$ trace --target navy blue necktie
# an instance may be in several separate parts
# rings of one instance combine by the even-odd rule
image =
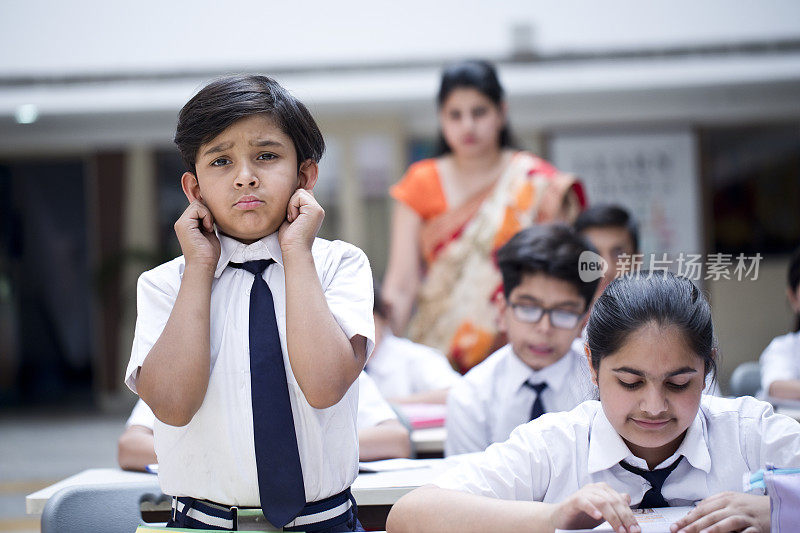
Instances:
[[[250,364],[254,438],[259,493],[262,511],[269,522],[276,527],[282,527],[296,517],[305,505],[305,492],[285,369],[276,319],[272,294],[261,274],[274,260],[259,260],[242,263],[228,263],[233,267],[243,269],[255,275],[250,294],[249,317]]]
[[[523,384],[535,391],[536,397],[531,410],[530,419],[531,421],[536,419],[540,416],[545,413],[545,410],[541,398],[541,394],[544,389],[548,386],[546,382],[534,384],[529,381],[527,381]]]
[[[644,494],[638,508],[640,509],[664,507],[669,507],[669,504],[662,495],[661,491],[666,479],[670,474],[678,465],[683,457],[682,455],[670,465],[661,469],[651,470],[647,470],[636,467],[622,461],[619,464],[625,469],[644,478],[652,487]]]

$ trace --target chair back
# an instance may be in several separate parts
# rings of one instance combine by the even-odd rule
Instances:
[[[729,384],[729,391],[731,395],[736,397],[743,396],[755,396],[761,386],[761,372],[759,362],[744,362],[737,366],[731,376]]]
[[[154,504],[164,501],[167,497],[162,494],[156,477],[151,481],[121,484],[90,484],[66,487],[53,494],[48,500],[44,508],[41,520],[41,533],[83,533],[97,531],[109,533],[133,533],[139,525],[148,525],[141,517],[141,502],[148,501]]]

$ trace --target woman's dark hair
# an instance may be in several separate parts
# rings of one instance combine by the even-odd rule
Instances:
[[[502,275],[504,295],[508,298],[510,294],[523,280],[523,276],[541,273],[565,281],[574,286],[580,296],[584,298],[587,310],[599,283],[598,278],[586,282],[580,277],[580,255],[587,251],[596,252],[595,248],[585,239],[568,226],[561,224],[544,224],[526,228],[517,233],[503,246],[497,251],[497,262]]]
[[[633,247],[634,253],[639,250],[639,237],[638,226],[636,222],[627,210],[620,206],[611,204],[598,204],[588,208],[579,214],[573,226],[577,232],[582,233],[588,229],[595,228],[622,228],[626,230],[630,236]]]
[[[259,75],[235,75],[219,78],[209,83],[184,105],[179,114],[174,141],[189,172],[196,173],[196,160],[198,151],[202,145],[210,141],[238,120],[254,115],[263,114],[269,116],[284,133],[292,139],[297,156],[298,167],[308,159],[319,162],[325,149],[323,137],[315,121],[306,107],[273,79]]]
[[[796,293],[798,288],[800,285],[800,246],[793,253],[790,260],[788,272],[788,285],[791,291]],[[800,313],[797,313],[796,319],[795,332],[800,331]]]
[[[684,333],[686,341],[691,350],[704,360],[705,372],[716,376],[715,342],[710,305],[699,289],[688,279],[670,272],[657,272],[642,271],[617,278],[609,284],[593,306],[587,327],[587,335],[593,368],[597,371],[603,358],[619,351],[630,335],[651,322],[661,327],[677,327]]]
[[[437,97],[437,105],[440,109],[452,91],[461,88],[471,88],[478,91],[489,99],[499,108],[504,100],[504,91],[499,81],[495,67],[490,62],[482,60],[467,60],[447,65],[442,73],[439,91]],[[515,146],[507,120],[500,132],[499,141],[499,147],[511,147]],[[452,152],[441,131],[438,136],[437,155],[442,155]]]

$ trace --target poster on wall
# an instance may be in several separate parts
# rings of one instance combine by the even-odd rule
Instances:
[[[701,197],[696,165],[696,142],[692,131],[686,130],[612,132],[608,133],[599,131],[559,133],[552,136],[549,143],[549,159],[561,170],[576,174],[585,184],[590,205],[612,202],[628,209],[639,223],[641,253],[661,255],[665,253],[674,258],[681,254],[703,254],[701,206]]]

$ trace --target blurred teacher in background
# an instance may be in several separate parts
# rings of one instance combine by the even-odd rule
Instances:
[[[396,201],[393,215],[389,261],[383,288],[395,332],[443,351],[458,370],[465,372],[505,342],[498,336],[493,299],[502,286],[494,257],[495,251],[519,230],[533,224],[560,221],[571,223],[586,203],[583,189],[573,176],[561,173],[550,164],[530,153],[514,149],[507,118],[507,105],[494,66],[486,61],[471,60],[452,64],[444,69],[437,99],[440,129],[438,157],[415,162],[389,192]]]

